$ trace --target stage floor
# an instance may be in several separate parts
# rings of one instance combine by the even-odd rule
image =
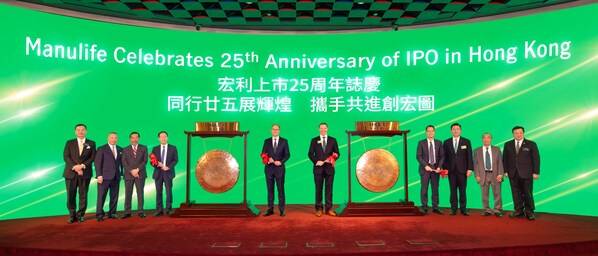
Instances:
[[[145,220],[137,217],[121,220],[109,220],[99,223],[90,214],[84,223],[66,224],[66,216],[0,221],[0,255],[249,255],[422,255],[598,255],[598,217],[546,214],[538,213],[536,221],[491,216],[485,217],[480,215],[480,211],[471,210],[471,216],[449,216],[447,209],[443,216],[432,214],[419,217],[314,217],[312,206],[300,205],[290,205],[285,218],[275,215],[269,217],[186,219],[148,216]]]

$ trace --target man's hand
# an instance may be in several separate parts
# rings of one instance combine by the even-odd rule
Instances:
[[[268,161],[268,164],[274,163],[275,162],[273,158],[271,156]]]
[[[98,184],[102,184],[103,182],[103,176],[98,176],[97,178],[97,182]]]
[[[481,181],[481,177],[479,176],[477,176],[475,177],[477,182],[479,183]]]
[[[429,172],[434,170],[429,166],[426,165],[425,168],[425,170]]]
[[[283,165],[282,164],[281,161],[274,161],[274,165],[279,166]]]
[[[539,174],[533,174],[533,179],[535,179],[535,180],[539,178]]]
[[[317,161],[315,165],[317,166],[321,166],[324,165],[324,161]]]
[[[498,182],[502,182],[502,178],[503,176],[502,175],[498,175],[496,178]]]
[[[139,170],[137,167],[136,169],[132,169],[130,172],[132,176],[137,178],[138,176],[139,178]]]
[[[163,164],[162,169],[163,171],[167,171],[171,169],[167,166],[165,164],[164,166]]]
[[[434,172],[439,173],[441,172],[441,169],[439,167],[435,169]]]
[[[466,175],[467,177],[471,176],[472,172],[471,170],[467,170]]]
[[[165,166],[160,162],[158,162],[158,166],[157,164],[158,168],[162,168]]]

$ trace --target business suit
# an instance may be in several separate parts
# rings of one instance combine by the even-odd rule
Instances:
[[[94,163],[96,172],[96,177],[103,177],[103,182],[98,184],[98,194],[96,210],[96,218],[102,218],[105,213],[103,208],[108,191],[110,196],[108,216],[115,216],[116,214],[119,190],[120,177],[122,176],[122,148],[114,144],[112,149],[108,143],[98,148],[98,149]]]
[[[163,187],[166,191],[166,200],[165,204],[167,213],[172,210],[172,182],[175,176],[175,167],[178,162],[178,153],[176,147],[172,145],[168,144],[166,145],[161,145],[155,146],[152,150],[153,154],[158,157],[158,160],[169,168],[169,170],[165,171],[158,167],[154,167],[153,176],[154,181],[155,179],[156,193],[156,207],[157,213],[164,212],[163,193]],[[161,152],[163,151],[162,147],[165,147],[166,152],[164,156]]]
[[[321,166],[316,166],[317,161],[324,161],[335,153],[340,156],[337,142],[335,138],[327,135],[325,141],[319,136],[312,138],[310,144],[308,155],[313,164],[313,168],[315,187],[315,208],[317,211],[323,209],[322,202],[322,190],[325,185],[325,203],[324,208],[326,213],[332,210],[332,194],[335,169],[331,163],[325,163]]]
[[[63,175],[65,180],[67,195],[67,208],[71,218],[82,218],[85,214],[87,206],[87,195],[91,177],[92,175],[92,164],[94,160],[96,152],[96,145],[94,141],[87,139],[83,139],[81,145],[81,151],[80,153],[79,142],[77,138],[66,141],[63,153],[63,157],[65,164]],[[72,169],[74,165],[84,164],[83,175],[79,175]],[[76,211],[76,201],[77,191],[79,194],[79,207]]]
[[[500,213],[502,210],[501,187],[501,182],[497,181],[497,176],[502,176],[504,172],[502,156],[500,148],[493,146],[486,147],[482,146],[474,150],[473,156],[475,177],[480,179],[478,182],[482,191],[482,201],[485,212],[490,213]],[[494,209],[489,208],[489,192],[491,186],[494,198]]]
[[[444,169],[448,169],[448,174],[450,189],[450,199],[451,209],[454,213],[459,208],[462,213],[466,211],[466,202],[467,170],[473,170],[473,166],[471,142],[466,138],[460,137],[456,140],[457,144],[455,149],[455,137],[450,138],[445,140],[443,145],[445,154],[444,163]]]
[[[285,193],[284,189],[285,171],[285,163],[290,157],[290,153],[288,141],[282,137],[278,137],[275,145],[273,137],[265,140],[262,149],[262,153],[266,153],[271,158],[275,161],[280,161],[282,165],[277,166],[273,163],[266,164],[264,168],[265,172],[268,196],[268,210],[270,213],[273,209],[274,199],[274,186],[276,185],[278,192],[278,204],[280,212],[283,213],[285,209]]]
[[[504,155],[503,161],[505,170],[508,174],[513,198],[515,214],[519,214],[524,213],[529,216],[533,214],[534,210],[533,191],[533,174],[540,175],[540,155],[536,143],[530,140],[524,139],[520,142],[519,150],[516,147],[516,140],[511,140],[505,143],[503,151]]]
[[[144,205],[144,186],[147,175],[146,168],[148,156],[147,147],[143,145],[140,144],[136,145],[130,145],[123,149],[123,155],[122,160],[124,169],[125,187],[125,214],[131,215],[131,205],[133,190],[133,186],[135,186],[137,197],[137,209],[140,215],[143,213]],[[130,172],[134,169],[139,169],[138,177],[134,177]]]
[[[418,142],[416,156],[419,163],[419,172],[421,179],[421,188],[420,192],[421,204],[424,211],[427,211],[428,207],[428,187],[430,183],[432,186],[432,206],[434,210],[439,210],[439,195],[438,191],[439,187],[439,173],[424,170],[426,166],[430,166],[434,170],[438,167],[442,166],[444,162],[444,149],[440,140],[434,139],[431,148],[428,139],[425,139]]]

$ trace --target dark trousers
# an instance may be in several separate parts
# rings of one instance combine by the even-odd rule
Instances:
[[[145,178],[133,178],[135,179],[125,180],[125,214],[131,214],[131,205],[133,190],[133,186],[135,186],[137,197],[137,209],[139,213],[143,213],[144,197],[144,190]]]
[[[432,205],[433,209],[438,209],[439,201],[439,195],[438,191],[439,187],[439,174],[434,172],[423,171],[423,174],[420,170],[421,184],[421,188],[420,195],[422,208],[428,209],[428,187],[431,183],[432,195]]]
[[[326,212],[332,209],[332,195],[334,175],[335,171],[333,166],[326,164],[324,166],[314,167],[315,196],[315,210],[323,210],[322,201],[322,195],[323,189],[325,186],[325,202],[324,209]]]
[[[160,212],[164,210],[163,203],[163,188],[165,188],[166,192],[166,210],[169,211],[172,209],[172,178],[166,177],[159,177],[155,179],[156,193],[156,209],[159,213]]]
[[[450,199],[451,209],[455,212],[459,207],[461,211],[466,211],[466,194],[467,176],[454,170],[449,170],[449,174],[448,179],[449,177],[450,193]]]
[[[265,172],[267,186],[268,198],[268,209],[269,211],[273,210],[274,202],[274,187],[276,184],[278,195],[278,203],[279,209],[282,213],[285,209],[285,193],[284,189],[285,169],[284,167],[279,167],[267,166]]]
[[[514,205],[514,209],[516,213],[534,213],[534,204],[532,188],[533,188],[533,179],[521,178],[515,170],[515,175],[509,175],[510,185],[512,193],[513,201]]]
[[[67,194],[67,208],[71,217],[79,217],[84,216],[86,211],[87,205],[87,195],[90,182],[90,178],[85,178],[81,176],[77,175],[71,179],[65,179],[66,188]],[[76,209],[77,206],[76,201],[77,191],[79,194],[79,207],[77,211]]]
[[[109,210],[107,214],[112,215],[116,214],[118,198],[119,191],[119,187],[120,179],[112,179],[110,180],[105,180],[100,184],[98,184],[98,195],[96,209],[96,217],[103,217],[105,213],[103,208],[108,192],[110,197],[109,204]]]

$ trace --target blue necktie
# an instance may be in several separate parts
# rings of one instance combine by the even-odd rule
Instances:
[[[486,170],[490,170],[492,169],[491,164],[489,149],[490,148],[486,148],[485,157],[485,168]]]

